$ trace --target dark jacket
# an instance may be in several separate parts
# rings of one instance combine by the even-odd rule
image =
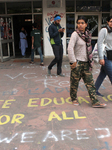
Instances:
[[[59,32],[57,31],[61,28],[60,23],[58,26],[53,23],[49,26],[48,30],[50,38],[50,42],[52,38],[54,41],[54,43],[51,42],[51,44],[62,45],[62,41],[61,38],[63,37],[64,33],[63,32]]]

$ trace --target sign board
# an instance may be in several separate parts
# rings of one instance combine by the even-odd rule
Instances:
[[[60,6],[60,0],[47,0],[47,8],[59,8]]]

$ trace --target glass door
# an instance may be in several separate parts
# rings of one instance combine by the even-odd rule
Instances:
[[[10,58],[14,58],[15,56],[14,44],[13,29],[13,22],[12,17],[8,17],[10,16],[6,17],[0,17],[0,51],[1,49],[0,56],[1,62],[9,60]]]

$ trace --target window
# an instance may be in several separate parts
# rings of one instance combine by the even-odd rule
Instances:
[[[107,24],[107,18],[111,15],[108,13],[109,14],[104,13],[106,14],[102,14],[102,27],[106,26]]]
[[[8,56],[8,44],[7,43],[3,43],[2,46],[3,57],[4,56]]]
[[[34,15],[34,22],[37,24],[37,28],[42,32],[42,15],[40,14],[36,14],[38,15]]]
[[[19,13],[31,13],[31,2],[10,2],[12,3],[7,3],[7,12],[8,14]]]
[[[66,31],[67,29],[66,33],[67,35],[65,36],[70,37],[73,32],[74,32],[75,28],[74,18],[74,14],[67,14],[66,17]]]
[[[36,13],[42,13],[42,1],[37,1],[33,2],[33,12]]]
[[[77,0],[76,3],[76,11],[79,12],[99,12],[101,9],[100,4],[100,0],[85,0],[87,1],[81,0]]]
[[[66,0],[66,12],[74,12],[75,11],[74,7],[75,3],[74,5],[74,0]]]
[[[5,14],[5,3],[0,3],[0,14]]]
[[[102,11],[105,12],[110,12],[110,0],[103,0],[102,3]]]

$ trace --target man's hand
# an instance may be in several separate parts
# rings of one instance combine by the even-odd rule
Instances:
[[[34,49],[34,44],[33,46],[34,42],[34,36],[32,36],[32,49]]]
[[[103,59],[99,61],[100,65],[103,65],[104,67],[105,63],[105,60]]]
[[[59,32],[63,32],[65,31],[61,28],[57,31]]]
[[[32,49],[34,49],[34,46],[32,44]]]
[[[70,64],[71,69],[74,69],[76,66],[77,62],[74,62],[71,66]]]

